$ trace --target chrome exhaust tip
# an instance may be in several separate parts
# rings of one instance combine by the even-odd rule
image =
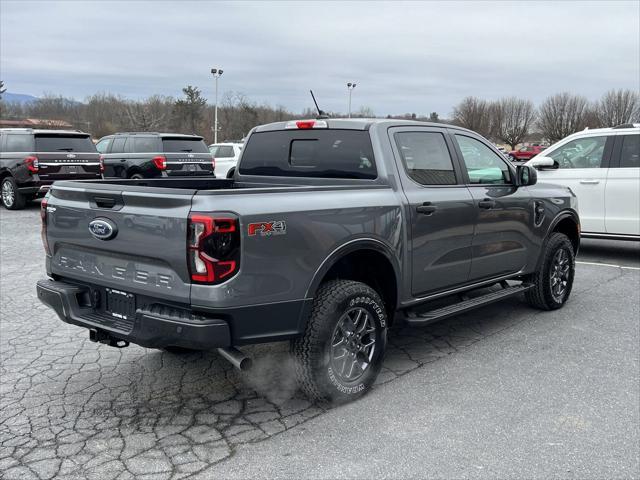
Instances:
[[[218,348],[217,350],[220,355],[228,361],[236,368],[241,371],[246,371],[250,369],[252,365],[252,360],[241,351],[234,347],[226,347],[224,348]]]

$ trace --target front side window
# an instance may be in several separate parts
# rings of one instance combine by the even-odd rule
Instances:
[[[509,169],[507,165],[500,156],[483,143],[471,137],[459,134],[455,134],[468,174],[470,184],[507,184],[511,182],[511,178]]]
[[[640,168],[640,135],[625,135],[623,138],[620,167],[623,168]]]
[[[107,153],[110,145],[113,139],[111,138],[107,138],[100,141],[96,144],[96,148],[99,153],[103,154]]]
[[[31,135],[17,134],[7,134],[5,146],[4,150],[7,152],[29,152],[33,150],[32,138]]]
[[[443,134],[436,132],[399,132],[394,135],[406,172],[410,178],[423,185],[451,185],[456,184],[456,178],[450,153]]]
[[[572,140],[552,152],[545,153],[545,156],[552,158],[557,166],[557,168],[565,169],[586,168],[601,168],[603,155],[607,137],[605,136],[595,136]]]

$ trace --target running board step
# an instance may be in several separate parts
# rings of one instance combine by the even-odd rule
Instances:
[[[406,322],[413,326],[417,326],[424,325],[483,306],[517,295],[528,290],[534,286],[531,284],[518,284],[520,285],[506,287],[501,290],[496,291],[444,307],[429,311],[423,312],[409,311],[406,318]]]

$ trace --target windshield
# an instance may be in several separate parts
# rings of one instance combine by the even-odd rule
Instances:
[[[201,153],[209,153],[209,150],[204,142],[202,138],[168,138],[166,137],[162,139],[163,147],[163,151],[166,153],[178,152]]]
[[[254,133],[245,147],[239,173],[247,175],[282,176],[332,178],[376,179],[377,172],[368,131],[326,129],[290,130]]]
[[[35,138],[35,148],[36,152],[58,152],[62,151],[71,152],[81,152],[85,153],[89,152],[93,153],[97,152],[95,146],[89,136],[72,136],[39,134]]]

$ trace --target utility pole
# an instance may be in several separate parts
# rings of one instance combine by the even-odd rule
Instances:
[[[215,94],[214,117],[214,144],[218,142],[217,138],[218,134],[218,81],[219,77],[223,74],[223,69],[212,68],[210,73],[214,76],[215,82]]]
[[[349,98],[348,103],[348,118],[351,118],[351,107],[352,101],[351,103],[353,89],[356,87],[356,83],[349,82],[347,85]]]

